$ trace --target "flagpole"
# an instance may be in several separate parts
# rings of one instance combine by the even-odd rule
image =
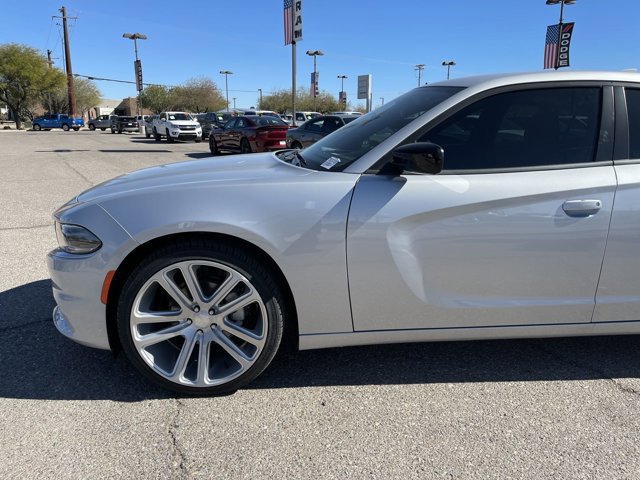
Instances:
[[[558,34],[557,48],[555,65],[554,69],[557,70],[559,67],[559,60],[562,34],[563,16],[564,0],[561,0],[561,7],[559,23]]]
[[[296,51],[295,28],[295,3],[292,2],[291,28],[292,48],[292,126],[296,127]]]

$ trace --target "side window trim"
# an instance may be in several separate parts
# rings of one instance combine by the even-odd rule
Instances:
[[[615,133],[614,162],[619,163],[622,161],[634,162],[629,160],[630,156],[628,113],[624,86],[619,85],[614,86],[615,94],[615,110],[616,114]]]

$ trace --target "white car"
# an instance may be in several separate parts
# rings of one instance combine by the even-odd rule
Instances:
[[[55,300],[54,323],[61,333],[86,346],[124,352],[141,373],[155,383],[183,394],[211,395],[234,391],[253,380],[270,364],[281,343],[307,349],[404,342],[564,336],[640,334],[640,74],[620,72],[543,72],[528,74],[463,78],[418,87],[344,126],[305,149],[236,155],[158,166],[126,174],[78,195],[54,214],[59,247],[48,255],[48,264]],[[340,355],[325,367],[340,375]]]
[[[193,140],[197,143],[202,142],[202,128],[199,122],[192,117],[188,112],[167,111],[160,114],[157,119],[153,119],[153,134],[156,141],[160,141],[163,136],[171,143],[176,140]]]

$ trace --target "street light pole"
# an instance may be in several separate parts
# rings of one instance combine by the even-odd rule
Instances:
[[[424,64],[419,64],[415,65],[415,70],[419,71],[418,72],[418,88],[421,84],[421,73],[425,66]]]
[[[447,80],[451,79],[450,78],[450,67],[456,65],[456,62],[454,61],[444,61],[443,60],[442,65],[447,67]]]
[[[262,109],[263,93],[261,88],[258,89],[259,93],[259,109]]]
[[[384,97],[380,97],[381,102],[381,106],[384,105]]]
[[[226,108],[227,114],[229,111],[229,107],[228,86],[228,75],[232,74],[234,73],[228,70],[222,70],[218,73],[225,75],[225,80],[226,100]]]
[[[305,53],[310,56],[313,56],[314,68],[313,81],[314,79],[313,86],[313,106],[314,112],[316,109],[316,85],[318,84],[317,75],[316,62],[316,58],[319,54],[321,56],[325,54],[319,50],[309,50]]]
[[[233,97],[233,106],[235,110],[236,107],[236,97]]]
[[[575,3],[575,0],[546,0],[546,5],[555,5],[559,3],[561,5],[560,12],[560,16],[558,26],[558,34],[557,49],[556,60],[554,69],[557,70],[559,67],[559,59],[562,34],[563,16],[564,5],[570,5]]]
[[[134,62],[135,69],[134,69],[136,76],[136,84],[138,93],[137,97],[136,114],[137,116],[142,117],[142,108],[140,104],[140,100],[139,96],[143,88],[142,82],[138,86],[137,68],[142,68],[139,64],[137,45],[137,40],[139,39],[144,40],[148,39],[146,35],[137,32],[132,34],[130,33],[124,33],[122,38],[132,39],[134,42],[135,64]],[[145,135],[145,127],[144,122],[140,122],[139,126],[139,130],[141,134]]]
[[[344,98],[345,99],[344,103],[342,106],[346,107],[346,102],[344,90],[344,79],[349,78],[345,75],[338,75],[337,78],[341,79],[341,85],[340,98],[341,102]]]

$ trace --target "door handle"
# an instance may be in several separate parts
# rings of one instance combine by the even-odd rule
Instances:
[[[564,202],[562,206],[563,211],[569,216],[576,217],[585,217],[596,214],[602,208],[602,202],[599,200],[583,199],[585,200],[569,200]]]

